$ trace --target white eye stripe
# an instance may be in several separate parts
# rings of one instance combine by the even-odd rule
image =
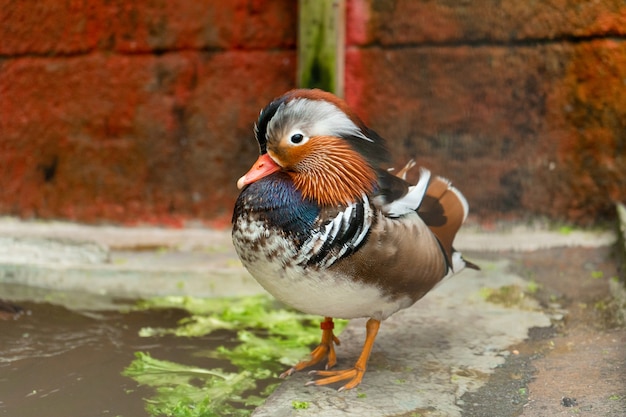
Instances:
[[[288,136],[284,134],[287,129],[293,129],[295,125],[299,126],[300,130],[304,137],[323,136],[350,136],[357,137],[371,142],[373,140],[365,136],[359,127],[342,111],[333,104],[323,100],[313,100],[300,98],[281,105],[275,115],[269,122],[267,128],[268,136],[279,137],[287,136],[288,140],[294,132],[290,132]]]

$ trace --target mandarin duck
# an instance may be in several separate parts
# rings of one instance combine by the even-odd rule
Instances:
[[[297,89],[289,92],[269,103],[261,112],[255,127],[255,135],[260,148],[259,158],[237,184],[241,191],[234,208],[232,236],[235,248],[244,266],[267,291],[283,303],[303,312],[323,316],[321,342],[307,358],[280,375],[285,377],[326,360],[326,369],[310,372],[320,378],[307,383],[315,386],[347,381],[339,390],[354,388],[360,384],[381,322],[396,312],[414,304],[446,276],[475,265],[465,261],[452,245],[455,235],[468,214],[468,205],[463,195],[444,178],[433,176],[422,167],[417,184],[411,185],[405,179],[406,171],[414,165],[412,161],[395,175],[381,167],[390,157],[382,138],[363,123],[344,101],[330,93],[319,90]],[[365,343],[354,367],[346,370],[330,370],[336,363],[335,345],[340,342],[333,332],[333,318],[353,319],[367,317]]]

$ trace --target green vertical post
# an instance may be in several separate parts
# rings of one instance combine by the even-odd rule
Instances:
[[[299,0],[298,66],[298,85],[303,88],[320,88],[342,97],[344,93],[344,66],[345,44],[345,0]]]

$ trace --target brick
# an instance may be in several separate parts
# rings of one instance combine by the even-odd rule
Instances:
[[[551,217],[565,217],[583,224],[593,224],[615,217],[614,201],[626,201],[626,94],[624,87],[626,76],[626,41],[598,40],[573,46],[568,60],[564,62],[564,72],[549,94],[547,104],[547,126],[542,144],[535,152],[548,154],[552,161],[547,168],[544,164],[533,164],[533,187],[526,190],[524,204],[536,211]]]
[[[0,0],[0,55],[47,54],[68,54],[84,52],[95,48],[103,37],[106,23],[106,15],[103,11],[101,1],[89,2],[85,0],[63,1],[44,0],[40,1]]]
[[[535,115],[544,106],[545,82],[540,63],[544,51],[531,48],[506,49],[491,47],[478,48],[460,47],[456,48],[408,48],[392,51],[379,48],[351,49],[347,67],[346,100],[360,109],[361,114],[377,132],[387,139],[395,157],[394,165],[401,166],[410,158],[453,181],[468,198],[473,214],[482,217],[497,212],[517,215],[521,197],[520,184],[524,177],[523,167],[529,154],[538,141],[537,134],[541,129],[542,118]]]
[[[0,161],[0,213],[48,218],[59,217],[83,221],[164,222],[187,218],[216,218],[230,216],[230,206],[237,193],[235,181],[254,160],[258,151],[252,135],[252,127],[260,109],[268,99],[293,86],[295,52],[239,52],[207,53],[189,52],[180,54],[128,56],[97,54],[84,57],[39,59],[26,58],[3,63],[0,67]]]
[[[111,32],[114,38],[115,49],[122,51],[143,51],[194,48],[249,49],[293,48],[295,46],[297,15],[296,3],[290,0],[271,1],[265,0],[239,0],[227,2],[216,0],[190,1],[178,1],[157,0],[148,2],[135,2],[117,1],[118,16],[113,20]]]
[[[77,54],[98,50],[111,50],[128,53],[190,49],[290,49],[295,47],[297,28],[297,12],[296,3],[290,0],[269,1],[263,0],[241,0],[226,2],[218,0],[178,1],[155,0],[138,2],[94,0],[72,0],[65,2],[50,0],[32,1],[0,0],[0,55],[56,55]]]
[[[626,6],[622,0],[589,1],[585,0],[554,0],[529,2],[514,0],[495,1],[489,0],[458,1],[398,0],[390,1],[370,0],[348,0],[348,16],[347,41],[349,45],[364,45],[371,44],[388,45],[448,43],[502,42],[604,36],[626,36]]]
[[[626,99],[623,87],[626,71],[626,48],[624,42],[598,41],[589,44],[524,47],[488,47],[408,48],[389,50],[380,48],[350,49],[347,69],[346,98],[377,131],[389,140],[397,167],[412,157],[435,172],[447,175],[468,197],[474,214],[481,218],[507,217],[520,218],[529,213],[547,214],[554,218],[589,223],[609,214],[613,201],[626,199],[626,166],[624,158],[626,146],[623,121],[626,117]]]

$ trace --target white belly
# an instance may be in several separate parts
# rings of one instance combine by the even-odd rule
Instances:
[[[260,223],[258,233],[263,235],[263,251],[254,250],[240,240],[237,231],[233,235],[235,246],[244,265],[255,279],[271,294],[283,303],[303,312],[316,315],[348,319],[363,317],[370,317],[382,320],[399,310],[409,306],[413,303],[409,298],[391,299],[374,286],[354,281],[348,276],[332,273],[328,270],[298,265],[293,261],[297,256],[295,247],[287,240],[279,236],[264,233]],[[254,225],[248,223],[246,229],[249,238]]]
[[[398,300],[393,300],[383,295],[380,290],[374,287],[350,280],[346,277],[332,275],[327,271],[315,271],[297,266],[293,267],[281,268],[267,262],[258,262],[245,266],[255,278],[269,293],[282,302],[302,312],[324,316],[348,319],[362,317],[371,317],[381,320],[385,319],[400,309],[408,307],[411,303],[409,297]]]

